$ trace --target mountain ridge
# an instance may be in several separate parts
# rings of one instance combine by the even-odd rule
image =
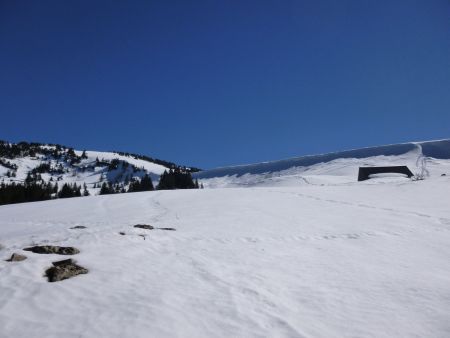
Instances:
[[[424,156],[443,159],[450,159],[450,139],[436,140],[413,142],[367,147],[313,155],[307,155],[277,160],[231,166],[226,166],[205,170],[195,174],[194,176],[199,179],[207,179],[216,177],[231,176],[235,175],[239,177],[246,174],[258,174],[269,173],[286,170],[295,167],[304,167],[327,162],[342,158],[365,158],[377,156],[399,156],[418,149],[419,147]]]

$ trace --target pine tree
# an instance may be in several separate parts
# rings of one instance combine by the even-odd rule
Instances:
[[[98,194],[102,195],[109,194],[113,194],[115,193],[115,189],[111,182],[105,183],[107,182],[103,182],[101,186],[100,193]]]
[[[166,170],[160,177],[160,180],[157,189],[159,190],[182,189],[191,189],[196,188],[196,185],[192,179],[190,172],[182,171],[179,167],[174,169],[170,169],[168,173]]]
[[[67,183],[65,183],[62,187],[60,191],[58,193],[58,198],[67,198],[74,197],[74,195],[73,188]]]
[[[78,186],[74,183],[73,188],[74,193],[74,197],[81,197],[81,186],[82,185]]]
[[[141,181],[138,180],[133,178],[130,183],[129,185],[128,192],[133,192],[150,191],[154,190],[154,187],[151,178],[148,174],[145,174]]]
[[[87,189],[86,183],[84,183],[83,186],[83,196],[89,196],[90,194],[88,190]]]
[[[150,191],[154,190],[153,182],[148,174],[145,174],[141,181],[140,187],[140,191]]]
[[[25,184],[29,184],[33,182],[34,180],[31,175],[30,172],[28,172],[25,180]]]
[[[102,195],[111,193],[109,191],[108,184],[107,186],[106,182],[103,182],[101,186],[101,188],[99,194]]]

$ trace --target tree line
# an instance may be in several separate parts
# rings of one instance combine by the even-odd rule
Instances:
[[[75,183],[72,184],[66,183],[58,190],[58,183],[52,184],[52,182],[43,182],[33,181],[31,182],[18,183],[14,182],[10,184],[5,184],[3,181],[0,185],[0,205],[49,200],[56,198],[66,198],[84,196],[90,195],[85,184],[84,189],[81,193],[81,187]]]
[[[40,177],[39,170],[29,173],[23,183],[14,182],[7,184],[3,181],[0,185],[0,205],[48,200],[58,198],[67,198],[85,196],[89,196],[89,192],[85,183],[82,186],[75,183],[66,183],[59,189],[58,183],[46,182]],[[198,180],[193,180],[190,172],[185,172],[180,168],[175,168],[164,172],[160,177],[156,190],[191,189],[197,189],[204,187],[199,184]],[[127,191],[123,184],[114,184],[110,182],[103,182],[100,188],[99,195],[133,192],[151,191],[155,190],[151,177],[146,173],[141,179],[133,178],[129,183]]]

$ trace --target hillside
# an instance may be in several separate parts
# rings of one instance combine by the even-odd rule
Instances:
[[[22,142],[16,144],[0,140],[0,181],[7,185],[13,182],[22,183],[28,180],[33,182],[58,184],[60,190],[65,183],[85,186],[90,195],[95,195],[99,194],[102,183],[109,183],[118,191],[128,191],[131,182],[140,180],[147,174],[156,184],[164,171],[176,168],[189,172],[197,171],[198,169],[178,165],[174,163],[139,155],[116,152],[84,151],[78,150],[64,146]]]
[[[335,176],[328,176],[321,184],[292,187],[274,187],[160,191],[90,197],[0,206],[0,337],[196,337],[448,337],[450,333],[448,320],[450,273],[450,212],[448,206],[449,176],[432,175],[424,181],[413,181],[399,177],[347,183]],[[22,249],[33,245],[73,246],[81,251],[71,257],[89,273],[49,284],[43,272],[54,263],[69,256],[36,254]],[[450,161],[442,160],[434,165],[436,172],[448,172]],[[6,262],[13,252],[26,255],[27,259],[20,262]],[[154,225],[154,230],[133,228],[136,223]],[[176,228],[167,232],[162,228]]]
[[[447,156],[449,140],[363,149],[337,154],[320,155],[256,165],[226,168],[196,173],[209,189],[197,190],[154,191],[100,196],[94,196],[0,206],[0,290],[0,337],[175,337],[449,337],[450,331],[448,321],[450,273],[450,212],[448,206],[448,193],[450,186],[450,160]],[[62,149],[60,156],[35,153],[8,158],[6,166],[17,166],[15,179],[24,179],[29,171],[45,161],[50,161],[51,168],[63,168],[62,173],[42,172],[42,180],[58,179],[95,185],[102,178],[123,180],[123,163],[128,163],[126,173],[138,176],[147,173],[157,175],[168,168],[163,165],[116,153],[84,152]],[[424,169],[427,174],[424,180],[413,180],[397,175],[376,177],[364,182],[355,181],[359,165],[407,164],[414,172]],[[51,283],[48,271],[66,263],[68,257],[84,274]],[[32,253],[27,249],[34,246],[72,247],[70,255]],[[14,254],[27,256],[23,261],[5,261]],[[51,146],[39,145],[40,149],[56,150]],[[426,168],[415,166],[425,162]]]

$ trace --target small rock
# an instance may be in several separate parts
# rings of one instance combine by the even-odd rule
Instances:
[[[9,259],[5,261],[11,262],[15,262],[22,261],[28,258],[26,256],[15,253],[13,253]]]
[[[167,227],[161,227],[163,228],[158,228],[156,229],[163,230],[172,231],[176,231],[176,229],[175,228]]]
[[[144,224],[138,224],[133,226],[136,228],[138,228],[150,230],[154,229],[154,227],[150,225]]]
[[[45,246],[36,246],[22,249],[28,251],[39,254],[51,254],[68,255],[72,255],[77,254],[81,251],[73,247],[48,246],[47,245]]]
[[[84,226],[82,226],[78,225],[80,226],[76,226],[69,228],[72,229],[85,229],[88,227]]]
[[[80,274],[84,274],[89,273],[87,269],[78,265],[71,259],[65,259],[67,260],[57,261],[52,263],[53,267],[48,268],[45,273],[46,277],[47,277],[49,282],[55,282],[67,279]]]
[[[121,235],[125,235],[125,232],[122,231],[118,233]]]
[[[53,266],[62,266],[70,264],[72,264],[75,262],[70,258],[68,259],[62,260],[60,261],[52,262]]]

